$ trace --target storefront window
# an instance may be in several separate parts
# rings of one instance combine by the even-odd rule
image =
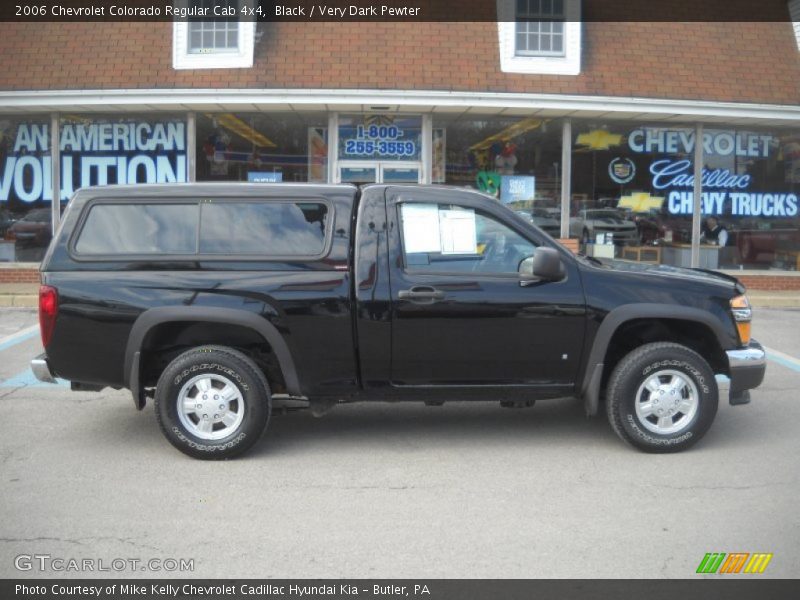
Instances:
[[[186,121],[184,116],[126,116],[65,115],[60,122],[61,203],[65,203],[78,188],[109,184],[183,182],[187,180],[186,137]],[[0,119],[0,163],[2,167],[0,189],[0,232],[4,239],[0,249],[0,260],[27,262],[41,260],[51,238],[52,224],[51,214],[52,190],[49,119],[23,117],[18,119]]]
[[[0,119],[0,188],[0,261],[34,261],[51,239],[50,201],[52,197],[51,172],[49,119],[35,118],[4,118]]]
[[[556,237],[559,235],[561,154],[562,124],[560,120],[551,120],[532,117],[515,118],[489,117],[451,117],[435,115],[433,126],[433,182],[475,188],[494,196]]]
[[[574,127],[570,237],[579,238],[587,251],[600,255],[689,266],[692,220],[695,129],[691,127],[640,124],[575,122]],[[709,268],[758,269],[796,269],[800,240],[797,194],[800,181],[800,133],[794,131],[720,128],[705,129],[703,137],[703,235],[701,239],[701,266]]]
[[[314,113],[215,113],[197,115],[197,181],[301,182],[311,182],[324,183],[328,182],[327,115]]]
[[[376,114],[341,115],[338,116],[337,180],[346,183],[363,184],[370,183],[420,183],[422,179],[422,117],[418,115],[404,115],[380,113]]]

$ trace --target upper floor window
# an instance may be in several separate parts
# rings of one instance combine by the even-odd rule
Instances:
[[[516,28],[515,53],[519,56],[564,56],[565,23],[564,0],[516,0]]]
[[[209,22],[200,21],[189,23],[189,53],[195,54],[235,52],[239,51],[239,29],[240,23],[236,21]]]
[[[497,7],[501,70],[505,72],[539,74],[576,75],[580,73],[581,55],[581,0],[496,0]]]
[[[202,15],[175,21],[173,28],[173,68],[178,69],[232,68],[246,68],[252,66],[255,37],[255,21],[242,19],[242,8],[251,5],[255,0],[230,0],[226,6],[235,8],[235,16],[218,16],[219,20],[210,20],[219,4],[213,0],[176,0],[176,6],[186,8],[190,15]]]

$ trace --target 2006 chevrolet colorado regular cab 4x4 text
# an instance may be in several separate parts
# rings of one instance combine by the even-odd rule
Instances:
[[[436,404],[451,400],[496,400],[507,406],[529,405],[538,398],[581,397],[590,416],[604,406],[613,429],[626,442],[645,451],[670,452],[687,448],[703,436],[713,422],[718,404],[717,373],[730,377],[730,404],[745,404],[765,374],[765,352],[750,336],[751,311],[742,286],[735,278],[710,272],[620,263],[605,264],[572,254],[532,224],[493,199],[476,192],[442,186],[241,184],[92,187],[74,195],[41,267],[40,322],[45,353],[31,363],[39,380],[67,379],[77,391],[128,387],[138,408],[154,397],[157,417],[166,438],[181,451],[198,458],[226,458],[247,450],[260,438],[277,406],[324,408],[338,401],[416,400]]]

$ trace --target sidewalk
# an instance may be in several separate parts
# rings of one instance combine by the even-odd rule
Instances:
[[[751,304],[754,308],[800,308],[800,291],[783,291],[761,290],[748,290],[747,295],[750,300]]]
[[[0,307],[31,307],[36,308],[38,304],[38,284],[28,283],[0,283]],[[747,294],[754,308],[800,308],[800,291],[784,291],[748,290]]]

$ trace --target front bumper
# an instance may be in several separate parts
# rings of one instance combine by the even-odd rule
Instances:
[[[749,399],[746,392],[751,389],[758,387],[764,379],[766,368],[766,353],[762,345],[755,340],[751,340],[746,347],[726,351],[729,363],[730,385],[730,400],[732,404],[746,403]]]
[[[57,383],[56,379],[50,369],[46,359],[46,354],[42,354],[31,360],[30,365],[34,375],[38,380],[47,383]]]

